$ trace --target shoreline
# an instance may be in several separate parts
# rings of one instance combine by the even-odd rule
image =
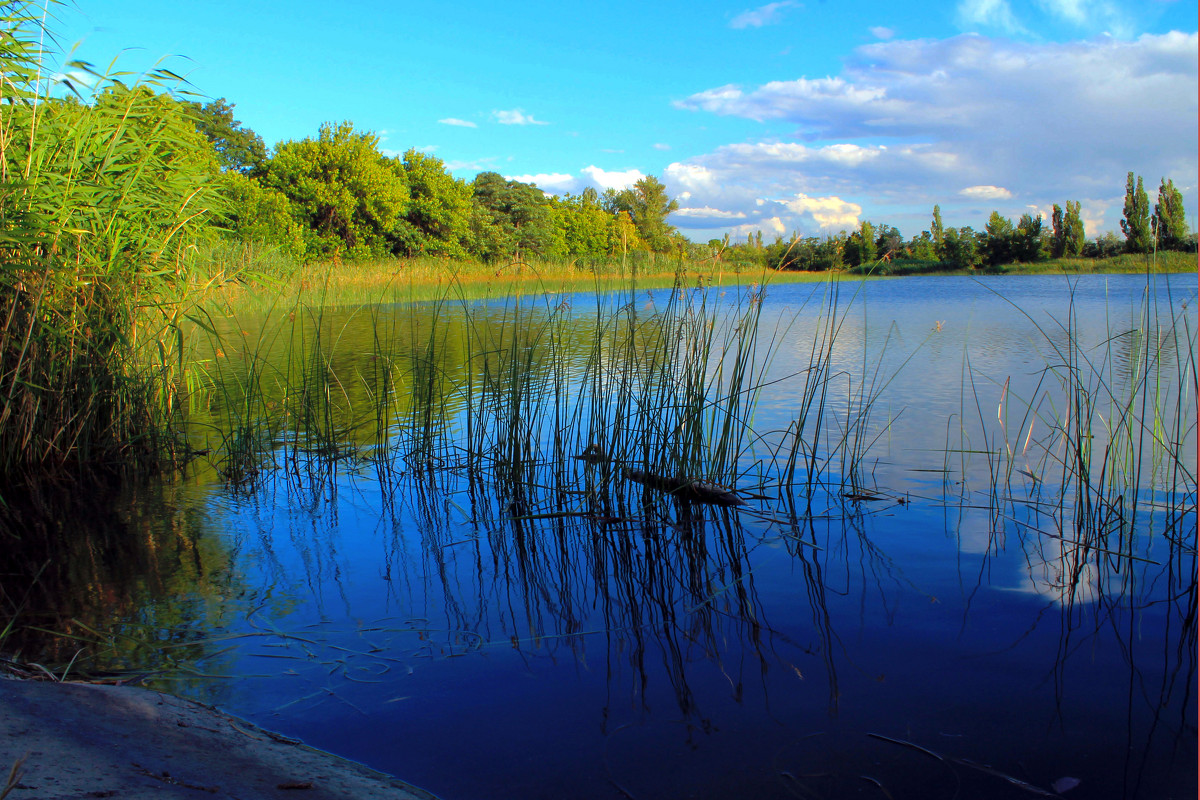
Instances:
[[[0,678],[0,778],[0,796],[8,800],[48,800],[85,797],[156,798],[212,797],[245,800],[302,796],[306,800],[330,800],[350,797],[368,800],[439,800],[435,795],[389,775],[272,732],[213,707],[141,687]]]

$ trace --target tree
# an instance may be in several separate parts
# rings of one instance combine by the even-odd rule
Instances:
[[[941,248],[945,232],[940,210],[940,206],[935,204],[930,231],[935,248]]]
[[[845,247],[845,261],[847,265],[852,267],[870,263],[875,260],[876,250],[874,226],[869,222],[864,220],[860,225],[860,229],[848,237]]]
[[[977,236],[974,230],[968,226],[957,229],[951,227],[944,231],[942,250],[943,260],[965,269],[970,269],[979,264],[979,260]]]
[[[397,232],[395,251],[411,255],[424,254],[463,258],[466,254],[465,244],[472,236],[472,189],[466,183],[451,176],[445,169],[441,159],[419,150],[410,149],[404,155],[401,163],[408,182],[410,198],[407,210]]]
[[[335,125],[328,123],[321,126],[318,137],[281,143],[266,167],[263,184],[284,194],[293,204],[293,215],[307,227],[306,251],[314,256],[344,253],[351,257],[381,255],[391,250],[399,219],[405,212],[409,203],[409,192],[405,173],[399,164],[381,154],[375,134],[356,132],[350,122]]]
[[[666,222],[667,216],[679,208],[677,201],[668,197],[665,186],[654,176],[648,176],[635,183],[634,187],[606,196],[614,211],[622,211],[628,213],[639,233],[641,239],[655,252],[670,252],[672,245],[672,238],[676,233],[675,228]]]
[[[1189,231],[1187,226],[1182,195],[1171,180],[1163,179],[1160,186],[1154,212],[1154,228],[1160,248],[1168,250],[1180,250],[1185,249]]]
[[[495,234],[484,251],[478,254],[490,260],[499,256],[514,256],[519,258],[522,252],[533,253],[544,257],[553,254],[554,222],[550,204],[541,191],[535,185],[507,180],[495,172],[484,172],[477,175],[473,183],[473,198],[488,219]]]
[[[305,226],[295,218],[291,202],[283,193],[266,186],[236,170],[230,170],[221,177],[224,183],[223,192],[229,203],[222,225],[239,241],[255,242],[278,247],[282,253],[296,259],[302,259],[305,254]]]
[[[1065,250],[1065,233],[1063,213],[1062,208],[1057,204],[1053,205],[1051,220],[1052,225],[1051,248],[1051,257],[1055,259],[1063,257]]]
[[[993,211],[990,216],[986,228],[986,239],[984,247],[986,260],[989,265],[994,266],[1011,262],[1013,258],[1015,231],[1011,220],[1000,215],[998,211]]]
[[[1082,255],[1086,240],[1085,228],[1081,215],[1081,205],[1079,201],[1067,201],[1065,215],[1063,219],[1063,255],[1069,257],[1077,257]]]
[[[223,97],[202,105],[192,100],[181,103],[193,121],[198,131],[206,137],[215,149],[222,169],[238,171],[244,174],[251,174],[260,171],[267,157],[266,148],[261,137],[233,117],[235,105],[226,102]]]
[[[1027,213],[1020,218],[1013,238],[1012,255],[1019,261],[1030,263],[1040,260],[1042,256],[1043,240],[1043,224],[1041,216],[1034,217]]]
[[[892,226],[886,224],[882,224],[877,227],[875,244],[876,250],[876,256],[881,254],[885,255],[891,253],[895,254],[901,252],[904,246],[904,241],[902,235],[898,229]]]
[[[562,231],[565,255],[572,258],[600,259],[610,254],[611,229],[617,224],[615,218],[601,207],[595,189],[587,188],[578,196],[568,195],[550,198],[550,203],[557,211],[557,219]]]
[[[1151,250],[1153,243],[1149,222],[1150,216],[1148,198],[1144,190],[1141,176],[1137,176],[1135,188],[1134,172],[1128,172],[1124,208],[1124,217],[1121,221],[1121,227],[1126,239],[1126,251],[1133,253],[1145,253]]]
[[[908,256],[914,259],[925,261],[935,261],[939,259],[938,249],[935,245],[930,231],[923,231],[920,235],[915,237],[909,241],[905,248]]]

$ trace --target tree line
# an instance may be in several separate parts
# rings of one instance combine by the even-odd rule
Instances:
[[[1149,253],[1153,251],[1197,252],[1197,236],[1188,229],[1182,195],[1171,179],[1162,179],[1153,211],[1141,177],[1128,173],[1121,238],[1110,232],[1093,240],[1087,239],[1079,201],[1054,204],[1048,227],[1040,215],[1023,214],[1016,223],[993,210],[983,232],[967,226],[957,228],[944,225],[939,205],[934,206],[930,228],[907,240],[893,226],[862,221],[856,230],[818,237],[779,237],[764,247],[761,231],[749,234],[745,242],[731,242],[729,238],[709,240],[708,246],[719,259],[744,266],[758,265],[771,268],[814,271],[877,267],[884,272],[905,262],[949,269],[975,269],[1064,258],[1104,258],[1126,253]]]
[[[707,246],[689,243],[667,220],[678,205],[658,178],[649,175],[627,189],[549,196],[537,187],[487,170],[469,181],[454,177],[437,156],[412,148],[400,156],[385,155],[375,134],[358,130],[349,122],[323,124],[315,136],[285,141],[268,150],[260,136],[234,118],[234,106],[223,98],[204,103],[114,83],[87,105],[71,97],[46,102],[47,111],[83,118],[133,92],[152,94],[157,125],[170,130],[192,130],[200,136],[177,135],[170,165],[181,186],[204,184],[210,226],[231,238],[274,246],[295,260],[426,256],[493,261],[533,258],[593,264],[618,260],[630,254],[679,254],[745,266],[808,270],[842,269],[909,261],[949,268],[974,268],[1066,257],[1103,257],[1125,252],[1196,249],[1196,237],[1188,231],[1181,194],[1170,179],[1163,179],[1152,211],[1140,176],[1128,175],[1121,240],[1114,234],[1087,240],[1078,200],[1054,205],[1050,220],[1024,213],[1017,223],[993,211],[984,230],[944,225],[939,206],[934,206],[930,228],[906,240],[895,227],[863,220],[855,230],[830,235],[782,238],[764,246],[761,230],[742,242],[711,240]]]
[[[631,252],[667,253],[687,244],[666,217],[679,207],[656,177],[646,176],[627,189],[601,192],[589,188],[576,195],[548,196],[535,185],[507,179],[488,170],[467,181],[452,176],[438,157],[412,148],[397,158],[381,152],[377,135],[357,130],[350,122],[322,125],[316,136],[279,143],[270,154],[259,136],[234,119],[234,106],[221,99],[207,103],[185,102],[180,105],[212,145],[220,161],[230,203],[221,221],[235,237],[273,244],[297,259],[429,255],[490,261],[534,257],[546,259],[610,260]]]

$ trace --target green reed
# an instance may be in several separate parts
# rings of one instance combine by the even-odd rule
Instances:
[[[159,93],[179,83],[168,70],[156,70],[132,88],[121,73],[99,74],[83,63],[66,65],[89,73],[98,87],[81,102],[54,96],[47,76],[55,70],[42,45],[52,40],[44,27],[42,3],[0,2],[0,183],[0,483],[9,485],[60,473],[138,463],[147,468],[179,455],[169,429],[177,411],[175,387],[183,378],[177,345],[181,305],[174,287],[188,251],[217,202],[211,178],[217,174],[210,150],[173,100]]]
[[[996,409],[993,433],[971,370],[971,382],[984,447],[972,450],[987,454],[993,526],[999,528],[1024,505],[1051,516],[1054,537],[1121,560],[1134,558],[1136,540],[1145,527],[1141,517],[1160,518],[1162,529],[1184,537],[1188,513],[1194,513],[1196,477],[1191,456],[1195,448],[1196,330],[1189,310],[1158,307],[1151,277],[1139,306],[1124,316],[1109,307],[1105,339],[1096,343],[1081,340],[1073,290],[1066,315],[1048,325],[1029,318],[1039,335],[1045,366],[1030,397],[1016,397],[1005,380]],[[1179,541],[1194,551],[1195,542]]]
[[[679,485],[698,480],[756,496],[769,489],[788,502],[799,486],[810,502],[818,487],[839,487],[858,470],[879,433],[868,434],[868,418],[887,381],[878,362],[861,380],[833,371],[834,342],[849,309],[840,307],[836,282],[804,303],[821,320],[812,347],[813,363],[793,375],[768,379],[768,370],[795,317],[764,332],[760,313],[768,291],[756,285],[743,289],[726,309],[711,290],[681,287],[656,296],[635,288],[596,296],[595,312],[576,314],[569,299],[546,293],[485,304],[447,293],[439,301],[411,306],[412,314],[387,313],[380,308],[336,312],[324,305],[268,315],[261,331],[243,332],[238,318],[200,320],[208,382],[222,397],[203,443],[217,442],[215,464],[231,485],[251,485],[275,459],[292,481],[316,480],[326,486],[340,462],[369,460],[389,497],[405,477],[450,469],[493,481],[522,514],[572,504],[581,492],[596,500],[613,488],[622,503],[628,489],[620,478],[632,469],[656,483]],[[801,382],[796,420],[785,432],[755,430],[757,396],[769,380]],[[825,403],[839,380],[854,392],[843,416],[826,416]],[[593,445],[604,451],[606,463],[597,470],[575,458]],[[356,316],[369,330],[366,343],[341,341]],[[649,500],[655,492],[644,486],[640,496]]]

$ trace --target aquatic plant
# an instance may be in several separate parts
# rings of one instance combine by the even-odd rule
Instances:
[[[217,172],[210,149],[170,97],[157,93],[177,84],[178,76],[159,68],[131,87],[122,73],[102,74],[80,61],[67,66],[85,73],[95,82],[84,103],[55,95],[50,84],[44,9],[39,3],[7,2],[0,5],[0,175],[0,459],[0,485],[61,473],[139,462],[145,467],[178,455],[167,423],[176,409],[174,388],[182,370],[176,348],[180,313],[170,288],[187,250],[216,201],[209,178]]]

